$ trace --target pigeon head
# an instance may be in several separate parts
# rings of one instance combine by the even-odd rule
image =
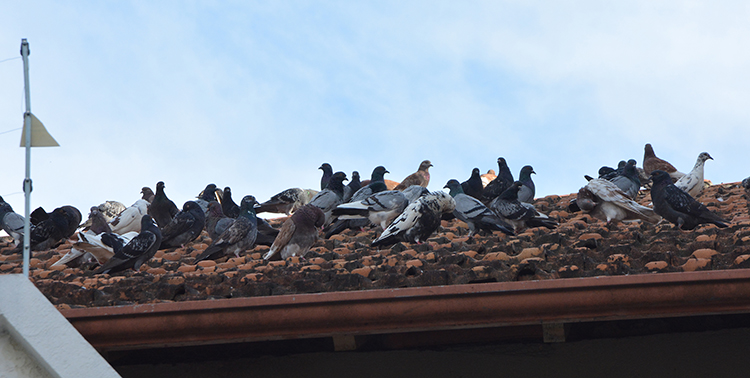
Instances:
[[[323,163],[318,169],[324,170],[322,171],[325,173],[333,173],[332,168],[332,166],[328,163]]]
[[[192,201],[188,201],[183,204],[183,206],[182,211],[187,212],[196,209],[200,209],[200,207],[196,202]]]
[[[161,191],[163,192],[165,185],[163,181],[160,181],[156,184],[157,192]]]
[[[258,203],[255,197],[251,195],[246,195],[246,196],[242,198],[241,203],[240,205],[241,209],[251,209],[255,208]]]
[[[153,218],[149,215],[144,215],[141,220],[141,230],[143,231],[149,229],[156,228],[158,231],[158,227],[155,224]]]
[[[650,176],[652,181],[653,181],[654,185],[663,184],[661,183],[671,184],[672,182],[671,177],[667,172],[660,170],[654,170],[651,174]]]
[[[464,192],[461,185],[458,180],[454,179],[450,179],[447,183],[444,187],[444,188],[448,188],[451,196],[455,197],[456,195],[460,193],[464,193]]]
[[[226,197],[227,195],[230,199],[231,197],[231,191],[230,187],[225,187],[223,191],[223,195]]]
[[[709,159],[713,160],[713,159],[707,152],[703,152],[699,154],[698,160],[702,161],[703,162],[707,161]]]
[[[343,172],[339,171],[337,172],[336,172],[332,175],[328,185],[329,188],[331,188],[331,185],[337,186],[341,186],[342,182],[347,180],[346,174]]]
[[[371,182],[376,181],[383,181],[384,179],[384,174],[386,173],[390,173],[390,172],[386,170],[386,168],[382,166],[377,166],[373,171],[371,175]]]
[[[418,170],[421,171],[426,171],[430,168],[428,167],[433,167],[433,165],[429,160],[425,160],[421,162]]]
[[[472,172],[471,176],[474,177],[478,177],[480,176],[480,172],[479,168],[474,168],[472,171]]]
[[[515,181],[510,187],[503,192],[500,196],[501,199],[512,201],[518,199],[518,192],[523,185],[520,181]]]
[[[530,165],[527,165],[523,167],[522,168],[519,175],[519,180],[525,180],[530,179],[530,175],[536,173]]]
[[[596,206],[596,200],[594,194],[589,190],[585,186],[579,190],[577,196],[577,200],[576,202],[579,208],[584,211],[589,211],[593,210]]]
[[[653,148],[650,143],[647,143],[644,148],[644,160],[647,158],[651,157],[655,157],[655,154]]]
[[[212,184],[208,184],[205,188],[200,194],[198,198],[205,200],[209,202],[215,198],[215,193],[217,188],[215,184],[211,183]]]
[[[626,162],[632,164],[634,166],[635,166],[637,165],[637,161],[634,159],[630,159]]]

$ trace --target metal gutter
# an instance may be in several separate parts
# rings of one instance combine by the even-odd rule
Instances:
[[[750,269],[688,272],[495,283],[274,296],[92,308],[65,309],[60,311],[93,346],[101,350],[113,350],[319,337],[333,337],[488,327],[538,325],[593,321],[740,313],[750,313]]]

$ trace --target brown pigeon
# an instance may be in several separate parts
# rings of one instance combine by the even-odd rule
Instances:
[[[307,204],[298,210],[288,219],[284,222],[279,233],[273,243],[270,249],[263,257],[266,261],[279,254],[281,259],[285,259],[292,256],[298,256],[303,257],[314,243],[318,240],[318,231],[323,225],[325,221],[325,216],[322,210],[313,204]]]
[[[643,168],[646,175],[650,175],[653,171],[658,170],[664,171],[668,173],[672,178],[673,182],[679,179],[686,174],[680,172],[672,165],[668,162],[664,160],[657,157],[654,152],[653,147],[649,144],[645,145],[644,153]]]
[[[423,160],[420,165],[418,171],[408,176],[397,186],[393,189],[402,191],[412,185],[418,185],[423,187],[427,187],[429,183],[430,179],[429,168],[433,166],[429,160]]]

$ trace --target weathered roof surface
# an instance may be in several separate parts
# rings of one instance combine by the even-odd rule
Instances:
[[[731,222],[730,228],[720,229],[712,225],[701,226],[692,231],[680,231],[668,222],[654,225],[639,222],[608,225],[587,215],[568,212],[567,206],[572,196],[549,196],[535,200],[536,207],[561,222],[559,229],[533,228],[513,237],[497,232],[484,236],[467,237],[468,227],[460,221],[444,221],[438,233],[422,245],[400,243],[384,250],[368,247],[380,230],[349,230],[328,240],[320,240],[305,259],[293,257],[283,261],[264,262],[260,257],[269,247],[259,245],[239,258],[225,258],[193,264],[193,259],[211,243],[206,234],[184,248],[161,251],[138,272],[128,271],[111,275],[96,275],[86,268],[49,267],[72,247],[66,243],[51,251],[33,253],[30,273],[37,286],[58,308],[110,306],[179,301],[325,292],[534,280],[615,275],[732,269],[750,267],[750,220],[745,190],[737,184],[712,185],[699,197],[702,202]],[[10,248],[6,242],[0,245],[0,272],[20,272],[20,255],[8,255]],[[651,200],[647,194],[640,202],[646,204]],[[277,227],[284,218],[273,221]]]

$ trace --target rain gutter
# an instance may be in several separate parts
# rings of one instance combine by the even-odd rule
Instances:
[[[493,327],[540,325],[558,325],[577,322],[745,313],[750,313],[750,269],[670,273],[475,284],[257,297],[90,308],[65,309],[60,311],[95,348],[102,350],[144,349],[160,347],[322,337],[338,338],[364,335]]]

